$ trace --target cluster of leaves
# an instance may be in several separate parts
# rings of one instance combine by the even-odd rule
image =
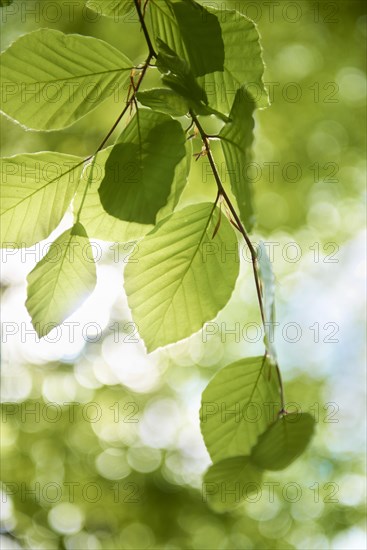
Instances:
[[[212,379],[202,395],[201,426],[203,437],[214,464],[210,467],[205,476],[204,488],[213,508],[218,511],[224,511],[234,507],[258,490],[264,470],[282,470],[292,463],[305,449],[313,433],[314,419],[309,413],[278,414],[283,405],[279,396],[278,385],[271,363],[266,357],[255,357],[241,360],[226,366]]]
[[[192,0],[151,0],[146,3],[120,0],[112,2],[89,0],[87,6],[109,16],[122,15],[135,4],[149,51],[146,61],[137,66],[121,52],[104,41],[80,35],[67,35],[55,30],[41,29],[19,38],[2,55],[1,89],[4,113],[27,128],[46,131],[65,128],[87,114],[131,79],[126,104],[116,123],[93,155],[86,159],[48,151],[1,159],[1,246],[28,247],[48,237],[60,222],[72,202],[75,223],[52,243],[47,253],[28,276],[28,296],[26,304],[36,332],[42,337],[67,318],[93,290],[96,282],[96,271],[92,253],[86,254],[92,238],[121,242],[140,240],[135,262],[125,268],[125,288],[133,318],[149,352],[190,336],[218,314],[231,297],[239,271],[239,259],[230,254],[223,263],[222,250],[238,248],[236,229],[248,240],[246,230],[251,230],[254,220],[251,185],[241,167],[249,158],[253,137],[254,109],[269,104],[262,80],[263,66],[258,32],[253,22],[235,11],[204,7]],[[275,352],[266,333],[264,357],[245,359],[226,367],[215,376],[203,394],[202,429],[205,442],[214,464],[206,475],[206,483],[248,482],[259,478],[262,469],[283,469],[303,451],[313,432],[312,417],[285,415],[280,374]],[[209,137],[199,122],[201,116],[215,116],[224,125],[216,137],[221,144],[239,216],[217,177],[218,194],[214,203],[200,203],[175,211],[188,178],[193,153],[183,126],[188,117],[196,126],[203,141],[202,155],[207,154],[214,170]],[[253,251],[254,272],[264,322],[274,320],[274,280],[264,247]],[[262,412],[257,422],[223,418],[222,410],[238,404],[242,409],[252,403],[258,404]],[[162,87],[141,91],[140,87],[147,70],[159,70]],[[130,119],[112,147],[104,147],[113,130],[130,109]],[[215,495],[213,505],[224,510],[232,505]],[[266,408],[266,403],[277,403],[274,417]],[[206,419],[205,408],[209,403],[213,407],[211,416]],[[211,254],[203,257],[203,246],[211,247]],[[252,97],[250,84],[262,92]],[[231,215],[221,215],[223,201]]]

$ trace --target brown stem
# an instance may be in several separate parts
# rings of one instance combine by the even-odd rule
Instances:
[[[265,317],[261,284],[258,271],[258,264],[256,251],[253,246],[249,237],[225,189],[224,188],[214,160],[210,146],[209,137],[199,122],[195,114],[190,110],[190,114],[201,136],[205,149],[218,189],[218,195],[223,197],[236,223],[238,229],[242,235],[250,251],[252,262],[253,272],[259,307],[263,325],[265,331]],[[280,397],[282,412],[284,412],[285,403],[284,400],[284,389],[279,365],[276,363],[275,368],[276,368],[279,385]]]
[[[193,112],[190,112],[192,118],[201,136],[206,152],[220,195],[222,195],[237,225],[240,232],[244,238],[247,245],[250,251],[252,262],[255,283],[260,311],[263,324],[265,325],[265,319],[260,279],[258,275],[257,264],[257,254],[243,225],[233,205],[224,188],[219,175],[210,147],[209,139],[203,128],[199,122],[196,116]]]
[[[143,13],[142,13],[139,0],[134,0],[135,5],[138,15],[141,26],[142,29],[149,49],[150,56],[153,57],[157,57],[157,55],[155,51],[148,32],[145,22]]]

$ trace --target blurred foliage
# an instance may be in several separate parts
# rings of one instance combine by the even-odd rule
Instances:
[[[262,484],[258,502],[247,502],[232,514],[214,514],[203,500],[200,480],[210,462],[200,437],[198,411],[201,391],[217,369],[244,355],[257,355],[262,343],[236,342],[217,333],[205,342],[197,335],[165,351],[146,356],[140,345],[123,342],[125,335],[120,331],[117,346],[108,325],[130,319],[121,289],[107,299],[104,295],[87,307],[84,322],[97,320],[105,329],[99,342],[86,344],[82,337],[72,346],[63,339],[56,343],[35,344],[32,336],[7,338],[4,348],[2,447],[2,478],[3,482],[2,531],[13,535],[2,541],[2,548],[59,549],[129,549],[156,548],[179,549],[324,548],[347,549],[365,548],[363,474],[363,368],[363,312],[358,258],[364,241],[360,236],[364,221],[365,79],[366,10],[364,1],[274,2],[274,18],[268,2],[233,1],[212,3],[234,7],[256,20],[262,36],[266,69],[265,79],[273,93],[272,107],[257,113],[254,187],[258,220],[256,231],[284,251],[284,244],[296,241],[304,253],[299,263],[287,262],[281,253],[275,254],[274,268],[278,281],[278,321],[297,321],[308,336],[293,344],[278,335],[279,356],[286,375],[286,400],[317,416],[317,434],[306,454],[285,471],[267,476],[262,482],[277,482],[272,499],[270,487]],[[121,21],[96,17],[84,9],[84,2],[59,2],[60,11],[50,5],[58,3],[17,0],[2,12],[2,50],[20,35],[43,26],[98,37],[120,48],[137,63],[144,59],[145,47],[136,18],[129,15]],[[28,132],[2,117],[2,155],[49,150],[88,156],[94,149],[119,113],[123,97],[116,103],[113,98],[72,127],[60,132]],[[4,265],[4,321],[29,322],[23,308],[25,275],[30,266],[15,262]],[[232,325],[256,319],[256,304],[247,262],[233,300],[215,322]],[[204,159],[195,164],[182,203],[214,197],[214,184]],[[108,268],[109,251],[99,268],[106,286],[119,279],[123,263]],[[323,343],[325,322],[339,323],[338,344]],[[337,254],[338,264],[323,264],[329,241],[342,248]],[[316,342],[308,326],[320,322],[321,342]],[[146,79],[146,88],[158,80],[155,73]],[[303,495],[296,501],[294,482],[300,486]],[[314,243],[319,243],[321,260],[316,262]],[[89,483],[102,492],[98,501],[92,486],[85,495]],[[87,419],[97,411],[102,417],[94,422]],[[270,177],[269,163],[274,163],[274,178]],[[77,483],[73,499],[69,483]],[[61,418],[52,422],[54,412],[61,412]],[[221,167],[219,146],[214,152]]]

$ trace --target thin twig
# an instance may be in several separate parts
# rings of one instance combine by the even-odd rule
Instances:
[[[152,45],[145,23],[143,15],[140,8],[140,4],[139,0],[134,0],[136,8],[149,50],[149,54],[144,64],[141,68],[141,72],[135,86],[132,81],[133,93],[128,95],[125,105],[123,109],[102,141],[93,154],[87,157],[74,167],[70,171],[87,162],[94,158],[103,148],[128,110],[134,103],[136,107],[136,95],[143,80],[147,70],[153,57],[158,57]],[[90,178],[88,178],[81,203],[77,213],[76,219],[79,220],[81,212],[90,182]]]
[[[247,245],[250,251],[257,294],[262,321],[265,327],[265,319],[260,280],[258,275],[257,262],[257,254],[243,225],[233,205],[224,188],[219,175],[210,147],[209,139],[203,128],[199,122],[195,114],[191,111],[190,113],[201,136],[212,170],[219,192],[223,197],[236,223],[240,232],[244,238]]]
[[[110,137],[129,108],[135,100],[136,93],[137,93],[144,77],[148,68],[150,62],[153,56],[150,53],[143,66],[138,80],[134,88],[133,94],[131,96],[127,101],[124,108],[107,134],[101,143],[98,147],[94,154],[89,157],[85,160],[89,160],[99,152],[100,152]]]
[[[157,57],[157,55],[154,48],[147,29],[145,22],[143,13],[142,13],[139,0],[134,0],[135,5],[138,15],[141,26],[142,29],[149,49],[150,56],[153,57]]]
[[[133,89],[134,90],[131,96],[127,100],[124,108],[109,131],[100,144],[94,153],[82,161],[78,166],[96,157],[97,154],[101,151],[108,140],[129,108],[134,104],[136,105],[136,93],[137,93],[145,75],[152,57],[150,53],[142,68],[141,73],[137,82]],[[89,186],[92,178],[88,178],[84,191],[81,203],[76,216],[76,220],[79,221],[81,213],[83,207],[87,192]]]
[[[265,330],[265,317],[261,282],[259,276],[257,254],[255,249],[226,191],[224,188],[214,160],[212,152],[210,147],[209,136],[202,127],[194,113],[190,110],[190,114],[199,132],[205,148],[206,152],[217,186],[219,195],[223,197],[235,221],[235,226],[242,235],[250,251],[252,263],[254,279],[256,288],[257,296],[262,322]],[[278,378],[281,404],[281,413],[285,413],[284,388],[279,366],[276,362],[275,366]]]

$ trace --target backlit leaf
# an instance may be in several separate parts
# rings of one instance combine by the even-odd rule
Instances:
[[[150,351],[185,338],[200,329],[206,321],[213,319],[228,301],[233,291],[239,270],[238,257],[233,252],[237,247],[237,240],[234,231],[225,217],[214,240],[212,238],[218,215],[218,209],[211,215],[213,206],[206,202],[178,211],[158,224],[154,231],[148,235],[140,242],[138,252],[134,255],[138,262],[128,264],[125,271],[125,288],[133,318],[149,352]],[[231,254],[226,254],[225,250],[231,250]]]
[[[201,429],[207,449],[213,461],[217,461],[236,456],[249,454],[258,437],[275,419],[281,407],[276,372],[263,357],[254,357],[240,360],[225,367],[218,372],[209,383],[202,395],[202,404],[200,413]]]
[[[255,466],[246,456],[239,456],[222,460],[210,466],[204,477],[203,486],[203,498],[204,502],[208,502],[211,508],[217,512],[225,512],[235,508],[240,504],[261,490],[260,486],[262,475],[262,471]]]
[[[96,281],[96,271],[88,237],[81,223],[66,231],[52,243],[47,253],[30,273],[27,278],[28,284],[26,306],[31,317],[33,326],[40,337],[47,335],[52,329],[59,325],[76,309],[82,304],[95,287]]]
[[[217,16],[198,3],[191,0],[182,1],[178,0],[150,0],[148,7],[153,38],[160,38],[180,57],[187,61],[194,76],[204,75],[216,71],[222,71],[225,54],[220,25]]]
[[[248,165],[251,160],[251,149],[254,137],[253,130],[254,126],[253,113],[255,105],[251,97],[243,90],[238,90],[230,115],[230,121],[226,123],[219,134],[233,193],[236,198],[242,222],[248,230],[252,229],[254,222],[252,183],[248,176]]]
[[[28,247],[44,239],[57,227],[68,207],[78,186],[82,165],[78,166],[82,161],[81,157],[51,152],[42,152],[40,153],[18,155],[0,160],[1,187],[0,215],[1,233],[1,246],[11,243],[15,247]]]
[[[131,13],[135,11],[134,0],[87,0],[86,6],[97,13],[107,17],[113,18],[116,20],[126,17]]]
[[[259,467],[270,470],[280,470],[285,468],[290,465],[293,461],[303,453],[312,438],[315,426],[315,420],[309,413],[291,413],[280,418],[274,423],[260,436],[256,445],[252,450],[251,455],[252,462]]]
[[[257,107],[267,107],[269,103],[267,93],[262,80],[264,69],[259,35],[256,24],[235,10],[217,9],[207,5],[207,9],[210,13],[217,14],[221,29],[225,52],[224,72],[217,71],[198,78],[199,82],[206,91],[210,106],[224,113],[230,112],[236,93],[240,88],[245,87],[248,92],[254,99]]]
[[[105,165],[105,174],[99,189],[100,200],[107,213],[121,220],[144,224],[154,224],[159,210],[167,203],[170,194],[176,166],[186,156],[185,143],[185,135],[179,122],[164,114],[140,108],[131,121],[122,133],[112,150]]]
[[[1,55],[1,87],[2,109],[5,114],[29,128],[40,130],[60,129],[69,126],[95,108],[112,94],[117,92],[129,77],[132,63],[126,56],[107,43],[96,38],[73,34],[68,35],[56,30],[48,29],[40,29],[20,37]]]
[[[137,100],[144,105],[154,110],[169,114],[176,117],[185,115],[190,111],[189,103],[181,96],[172,90],[164,88],[157,88],[136,93]]]
[[[90,237],[115,242],[123,242],[134,241],[142,238],[146,234],[153,229],[154,225],[122,221],[113,216],[109,215],[104,209],[101,203],[98,190],[105,173],[105,165],[113,147],[109,147],[97,154],[94,166],[90,165],[83,171],[83,175],[74,202],[74,212],[77,213],[84,195],[85,186],[88,186],[87,192],[83,202],[82,210],[80,216],[80,220]],[[174,177],[167,203],[157,212],[157,221],[159,221],[172,213],[176,206],[185,187],[190,169],[192,150],[191,143],[187,141],[185,145],[186,151],[186,156],[179,162],[175,168]],[[90,180],[88,184],[88,177]]]

